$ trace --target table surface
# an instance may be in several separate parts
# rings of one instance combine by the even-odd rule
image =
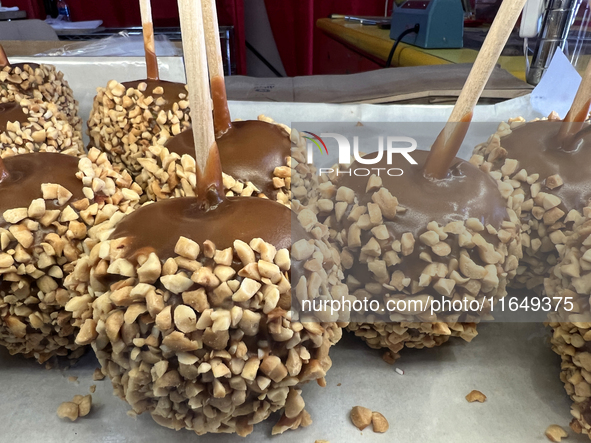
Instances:
[[[22,10],[17,10],[19,11],[6,11],[0,12],[0,21],[12,20],[25,19],[27,18],[27,12]]]
[[[342,19],[321,18],[317,22],[317,27],[334,39],[382,61],[386,60],[394,42],[389,35],[390,29],[380,29],[376,26],[370,25],[363,25]],[[477,50],[465,48],[459,49],[425,49],[401,42],[398,46],[392,60],[393,66],[415,66],[454,63],[473,63],[478,53]],[[525,64],[523,56],[500,56],[499,61],[500,66],[518,78],[525,80]]]
[[[244,439],[235,435],[208,435],[197,437],[190,431],[173,431],[156,425],[146,413],[135,420],[125,414],[129,408],[122,400],[113,396],[110,381],[92,381],[92,374],[98,363],[90,352],[75,366],[67,370],[47,370],[32,361],[0,351],[0,441],[15,443],[43,442],[48,443],[89,442],[100,443],[159,443],[165,441],[180,443],[248,443],[252,442],[311,443],[317,440],[327,440],[333,443],[373,442],[442,443],[472,442],[487,443],[510,442],[529,443],[548,442],[543,433],[550,424],[559,424],[570,433],[568,443],[589,442],[586,436],[576,434],[568,427],[570,402],[559,379],[559,358],[548,346],[549,331],[540,323],[492,323],[479,326],[480,334],[469,344],[457,338],[438,348],[422,350],[403,350],[401,359],[391,366],[382,361],[379,351],[370,350],[363,342],[348,334],[331,351],[333,366],[327,376],[327,387],[321,388],[314,383],[305,386],[303,397],[314,422],[310,427],[271,437],[271,428],[278,418],[275,414],[268,421],[256,426],[253,434]],[[384,434],[374,434],[369,427],[360,433],[349,421],[350,409],[357,404],[382,413],[389,420],[390,430]],[[78,394],[87,395],[92,384],[97,386],[90,415],[74,423],[56,417],[57,406]],[[464,397],[475,388],[488,396],[485,403],[468,403]],[[68,381],[69,375],[78,377],[77,383]],[[401,376],[395,372],[396,366],[406,372]]]

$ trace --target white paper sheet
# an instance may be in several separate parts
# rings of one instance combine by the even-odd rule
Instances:
[[[211,443],[267,442],[286,443],[308,443],[323,439],[336,443],[376,442],[437,443],[477,442],[482,443],[545,443],[544,431],[551,424],[557,423],[568,430],[570,443],[589,441],[587,437],[575,435],[568,427],[570,402],[559,379],[560,358],[551,351],[547,342],[548,332],[541,323],[480,325],[478,337],[469,345],[458,338],[436,349],[402,351],[402,358],[392,367],[381,361],[380,352],[372,350],[348,334],[331,353],[333,368],[328,372],[326,389],[309,383],[304,389],[304,398],[314,421],[311,427],[271,438],[270,430],[276,418],[255,427],[254,433],[245,440],[237,436],[209,435],[198,437],[187,431],[175,432],[158,426],[146,414],[135,420],[126,416],[127,404],[112,395],[110,381],[92,382],[92,373],[98,364],[92,355],[87,355],[78,366],[64,372],[57,370],[47,371],[32,361],[0,352],[0,443],[62,443],[77,442],[114,443],[159,443],[165,441]],[[264,113],[285,124],[298,121],[418,121],[445,122],[451,110],[450,106],[329,105],[231,102],[232,117],[248,119]],[[145,66],[141,58],[124,61],[100,59],[80,60],[46,59],[41,62],[54,62],[65,73],[81,105],[82,115],[87,118],[96,88],[115,78],[122,81],[144,77]],[[539,116],[530,105],[529,96],[492,106],[478,106],[474,121],[490,122],[492,130],[471,135],[462,154],[465,158],[471,146],[489,135],[499,121],[519,115],[529,119]],[[91,384],[98,385],[91,414],[75,423],[58,419],[55,412],[61,402],[70,400],[75,394],[86,394]],[[361,433],[349,422],[349,411],[355,405],[362,405],[382,413],[390,421],[390,430],[384,434],[374,434],[369,427]],[[162,76],[166,80],[184,81],[181,59],[160,59]],[[473,388],[481,391],[489,397],[484,404],[468,403],[464,398]],[[66,381],[70,375],[79,376],[79,385]],[[402,377],[394,372],[395,366],[405,369]]]
[[[540,82],[533,91],[531,95],[531,103],[534,110],[547,117],[554,110],[559,114],[561,118],[564,118],[569,110],[581,81],[581,77],[559,47],[557,49],[547,70]]]

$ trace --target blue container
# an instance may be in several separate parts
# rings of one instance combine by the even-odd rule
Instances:
[[[410,34],[402,38],[402,42],[428,49],[463,48],[464,13],[461,0],[408,0],[393,11],[391,25],[390,38],[395,39],[405,30],[419,24],[420,28],[418,34]]]

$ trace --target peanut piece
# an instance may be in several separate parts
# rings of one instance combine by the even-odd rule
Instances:
[[[466,396],[466,400],[471,403],[474,402],[478,402],[482,403],[486,400],[486,396],[481,392],[477,390],[473,390]]]
[[[372,423],[372,418],[373,414],[371,410],[367,408],[360,406],[356,406],[351,409],[350,417],[353,424],[361,431]]]
[[[372,419],[373,431],[376,433],[385,433],[389,428],[389,424],[387,420],[381,413],[373,411],[372,415]]]
[[[566,438],[568,437],[568,433],[561,427],[559,425],[553,424],[548,427],[545,432],[546,437],[552,442],[560,442],[562,438]]]

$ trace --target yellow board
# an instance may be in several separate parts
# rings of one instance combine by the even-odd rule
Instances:
[[[389,30],[380,29],[375,26],[362,25],[350,22],[343,19],[334,19],[325,18],[317,20],[317,27],[333,38],[381,60],[386,61],[393,44],[389,36]],[[400,42],[392,59],[392,66],[419,66],[451,63],[455,64],[464,63],[473,63],[479,51],[471,49],[426,49]],[[499,58],[500,66],[521,80],[525,80],[525,61],[523,56],[503,56]]]

